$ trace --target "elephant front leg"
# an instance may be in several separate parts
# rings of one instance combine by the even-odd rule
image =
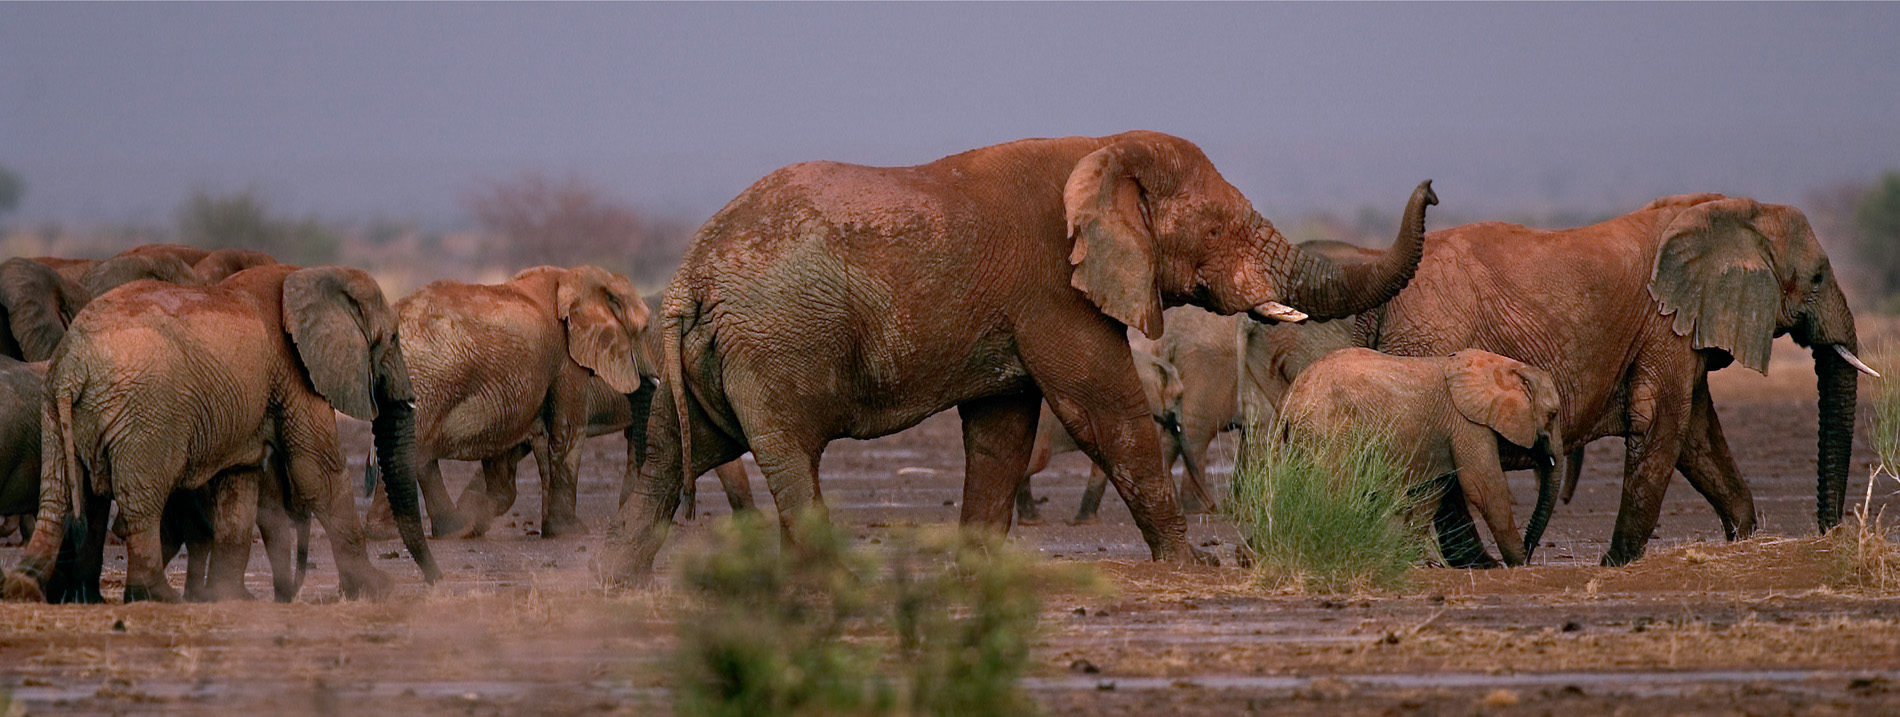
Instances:
[[[1609,550],[1601,561],[1604,566],[1622,566],[1640,558],[1659,520],[1662,502],[1682,449],[1685,419],[1692,412],[1688,391],[1674,392],[1670,384],[1652,380],[1639,383],[1631,388],[1631,430],[1626,438],[1626,464],[1620,504]]]
[[[577,514],[579,468],[582,456],[581,445],[584,435],[578,428],[554,433],[549,440],[550,471],[543,473],[543,505],[542,538],[585,535],[589,530]]]
[[[981,399],[959,405],[966,465],[960,520],[964,526],[986,526],[1006,534],[1010,526],[1014,500],[1028,484],[1027,472],[1040,408],[1040,396],[1032,393]]]
[[[1756,515],[1750,488],[1742,477],[1730,451],[1708,392],[1705,378],[1697,388],[1683,447],[1675,465],[1689,482],[1709,503],[1722,523],[1727,540],[1745,539],[1752,535],[1756,526]]]
[[[1499,563],[1486,551],[1478,535],[1461,483],[1455,478],[1440,479],[1444,485],[1437,499],[1432,519],[1433,526],[1445,564],[1453,568],[1489,569],[1498,567]]]
[[[525,444],[514,447],[499,455],[485,458],[481,460],[481,478],[470,481],[455,504],[466,523],[466,537],[484,536],[494,520],[511,508],[517,498],[518,463],[531,451]],[[544,476],[548,469],[544,464],[541,469]],[[536,450],[537,459],[542,455],[542,451]]]
[[[1514,520],[1512,499],[1499,459],[1497,442],[1489,430],[1475,425],[1453,438],[1457,465],[1457,479],[1469,509],[1483,518],[1504,563],[1510,566],[1523,566],[1527,559],[1521,534]]]

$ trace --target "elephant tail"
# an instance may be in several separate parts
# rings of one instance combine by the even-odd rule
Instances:
[[[85,504],[86,482],[78,469],[76,449],[73,434],[73,390],[68,386],[61,386],[55,390],[49,407],[54,413],[52,422],[42,421],[43,427],[51,429],[55,434],[42,443],[43,449],[50,443],[57,449],[49,458],[54,464],[54,471],[46,474],[56,477],[54,483],[65,490],[54,493],[67,501],[65,505],[52,505],[57,516],[71,515]],[[44,519],[48,506],[43,504],[41,511]],[[42,502],[48,495],[48,491],[42,491]]]
[[[689,422],[689,408],[685,385],[685,369],[683,352],[684,334],[687,324],[685,320],[688,310],[697,315],[697,305],[687,306],[691,299],[683,299],[677,303],[669,301],[662,319],[662,329],[663,349],[668,366],[668,382],[677,421],[680,455],[681,487],[692,483],[698,477],[693,471],[691,432]],[[673,495],[680,495],[679,490],[674,490]]]

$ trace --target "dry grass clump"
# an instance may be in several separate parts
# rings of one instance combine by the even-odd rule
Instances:
[[[990,534],[929,531],[894,534],[877,549],[853,549],[849,537],[822,519],[801,519],[781,552],[776,529],[752,516],[738,516],[716,525],[709,545],[681,559],[680,586],[695,606],[679,622],[677,710],[688,715],[894,714],[937,715],[1034,713],[1035,707],[1015,684],[1027,665],[1044,583],[1060,576],[1056,571],[1032,568],[1028,558]]]
[[[1431,554],[1429,533],[1415,516],[1416,498],[1406,490],[1402,466],[1393,456],[1383,435],[1369,430],[1356,430],[1344,434],[1314,437],[1311,441],[1283,441],[1273,437],[1244,439],[1234,475],[1228,511],[1253,554],[1258,579],[1270,589],[1330,593],[1404,589],[1415,566]]]

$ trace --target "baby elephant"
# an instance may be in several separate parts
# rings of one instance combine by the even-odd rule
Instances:
[[[1404,460],[1408,484],[1413,487],[1453,475],[1471,507],[1482,516],[1506,564],[1522,565],[1532,556],[1556,502],[1564,455],[1559,416],[1561,403],[1553,380],[1546,372],[1512,359],[1480,350],[1464,350],[1447,357],[1396,357],[1360,347],[1332,352],[1314,363],[1289,386],[1279,417],[1288,439],[1340,434],[1356,426],[1376,427],[1392,438],[1395,455]],[[1534,459],[1540,494],[1520,546],[1511,540],[1518,535],[1499,452],[1527,449]],[[1438,508],[1437,496],[1416,507],[1419,516],[1429,516]]]

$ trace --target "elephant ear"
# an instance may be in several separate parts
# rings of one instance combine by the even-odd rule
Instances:
[[[351,270],[338,267],[321,267],[292,272],[284,278],[282,298],[283,323],[292,339],[313,388],[339,411],[362,420],[374,420],[376,413],[372,399],[373,379],[370,340],[362,306],[349,290]]]
[[[22,361],[41,361],[49,358],[73,319],[88,300],[85,290],[43,263],[25,258],[14,258],[0,264],[0,316],[6,320],[3,328],[20,350]]]
[[[640,389],[641,367],[637,348],[647,327],[649,314],[647,305],[626,277],[592,266],[581,266],[563,273],[557,285],[558,314],[566,329],[569,354],[574,361],[599,376],[620,393],[632,393]]]
[[[1070,282],[1108,315],[1154,339],[1161,335],[1163,326],[1161,297],[1156,284],[1156,259],[1153,232],[1147,217],[1144,189],[1131,171],[1128,155],[1137,145],[1118,142],[1088,154],[1072,170],[1063,189],[1067,228],[1073,246],[1069,261],[1075,267]]]
[[[1489,352],[1477,350],[1466,350],[1455,353],[1450,357],[1446,370],[1448,387],[1454,407],[1467,419],[1490,428],[1515,445],[1528,448],[1535,445],[1539,423],[1536,417],[1533,395],[1534,390],[1526,374],[1534,369],[1521,362]]]
[[[1672,328],[1678,336],[1691,336],[1695,349],[1718,348],[1727,351],[1740,363],[1764,374],[1779,313],[1779,288],[1770,241],[1754,226],[1762,205],[1748,198],[1724,198],[1695,204],[1681,211],[1663,233],[1648,288],[1664,315],[1675,314]]]

